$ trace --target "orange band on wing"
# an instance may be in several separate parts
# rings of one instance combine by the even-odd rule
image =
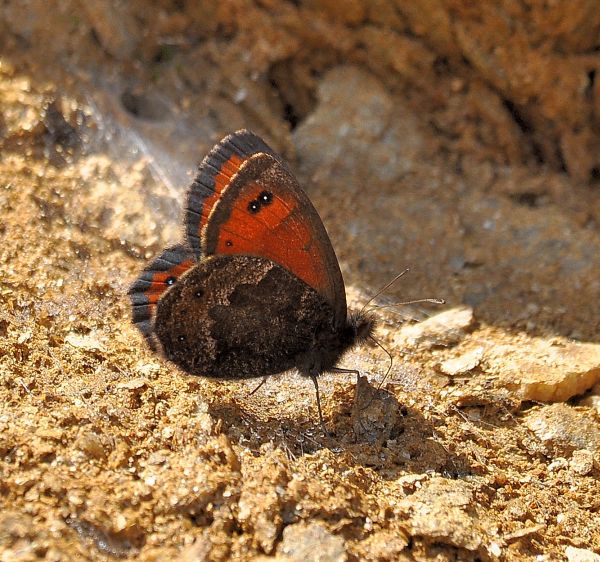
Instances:
[[[179,278],[184,272],[193,267],[195,262],[191,260],[187,260],[178,264],[168,271],[156,272],[152,277],[152,281],[150,286],[145,293],[148,300],[148,304],[155,305],[168,287],[166,287],[166,282],[170,277]]]
[[[220,168],[214,179],[214,193],[205,199],[202,209],[202,219],[198,227],[198,236],[200,236],[202,229],[214,206],[221,196],[235,174],[246,160],[234,153]]]
[[[248,213],[247,208],[249,203],[257,197],[263,188],[258,184],[254,189],[249,190],[232,209],[229,217],[221,226],[215,254],[243,254],[258,255],[269,259],[281,265],[318,291],[324,291],[329,281],[323,274],[326,268],[317,246],[313,241],[311,227],[301,220],[297,211],[299,202],[293,198],[279,195],[273,199],[272,203],[256,215]]]

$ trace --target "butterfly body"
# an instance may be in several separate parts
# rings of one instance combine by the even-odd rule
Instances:
[[[314,207],[286,165],[259,137],[247,131],[239,131],[222,140],[206,157],[188,193],[185,215],[186,242],[167,249],[147,266],[129,290],[133,311],[133,320],[152,347],[160,350],[166,358],[191,374],[220,378],[246,378],[270,375],[294,368],[312,378],[335,367],[342,355],[355,344],[368,338],[374,329],[374,320],[366,314],[349,314],[346,305],[345,288],[337,260],[326,231]]]

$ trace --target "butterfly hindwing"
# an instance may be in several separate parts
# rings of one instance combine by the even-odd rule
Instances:
[[[247,255],[225,255],[206,257],[183,277],[158,303],[155,324],[156,336],[166,357],[187,372],[221,378],[242,378],[268,375],[292,368],[312,343],[317,332],[329,328],[334,334],[332,326],[333,311],[319,294],[284,268],[269,260]]]
[[[153,324],[157,303],[165,293],[186,271],[194,266],[196,262],[193,254],[187,246],[179,244],[166,249],[156,258],[148,264],[130,288],[128,292],[133,310],[133,322],[145,337],[149,344],[153,347]]]

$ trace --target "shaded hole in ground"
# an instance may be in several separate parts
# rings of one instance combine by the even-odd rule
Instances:
[[[168,108],[161,100],[149,94],[126,89],[123,92],[120,97],[122,105],[127,112],[137,118],[152,121],[159,121],[165,119],[168,113]]]
[[[71,149],[75,148],[81,144],[81,140],[76,130],[67,120],[61,108],[60,100],[54,99],[48,103],[44,109],[43,122],[47,132],[46,141],[53,145],[58,145],[67,149]]]
[[[280,101],[282,109],[282,118],[289,123],[293,131],[299,124],[313,109],[316,103],[316,100],[313,92],[306,82],[310,80],[309,73],[303,74],[303,70],[296,65],[290,59],[276,64],[271,67],[268,78],[269,82]]]
[[[522,114],[518,109],[515,104],[510,101],[511,100],[503,99],[503,104],[511,116],[523,133],[529,134],[533,132],[533,129]]]
[[[587,75],[588,77],[588,84],[587,91],[591,97],[592,94],[593,96],[593,89],[595,84],[596,74],[596,70],[594,69],[589,71]]]
[[[441,56],[437,56],[433,63],[433,68],[437,75],[446,75],[450,73],[450,63],[447,57]]]
[[[513,120],[526,137],[529,139],[532,148],[533,156],[539,164],[545,163],[545,159],[542,148],[538,144],[533,137],[535,132],[534,129],[520,110],[513,102],[507,99],[503,99],[502,103],[511,116]]]
[[[521,193],[510,195],[510,199],[519,205],[531,208],[538,208],[540,205],[540,200],[542,195],[538,193],[528,192]]]
[[[173,44],[166,44],[166,43],[158,46],[156,51],[152,57],[152,62],[158,64],[166,63],[172,60],[178,51],[180,46]]]

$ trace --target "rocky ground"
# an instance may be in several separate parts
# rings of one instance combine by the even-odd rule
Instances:
[[[475,9],[469,1],[274,0],[87,2],[3,2],[0,10],[0,561],[62,560],[437,560],[600,561],[600,356],[598,308],[600,297],[600,163],[599,14],[593,1],[555,3],[493,1]],[[321,386],[329,438],[318,425],[312,383],[292,373],[273,378],[252,396],[255,383],[218,382],[186,375],[153,354],[131,324],[126,289],[148,259],[181,236],[180,205],[196,164],[222,135],[242,127],[254,129],[287,158],[321,214],[339,258],[352,307],[358,308],[404,267],[412,270],[377,301],[378,339],[393,359],[377,346],[357,348],[343,363],[364,373],[358,384],[350,375],[324,375]],[[444,306],[386,306],[426,296],[446,299]]]

